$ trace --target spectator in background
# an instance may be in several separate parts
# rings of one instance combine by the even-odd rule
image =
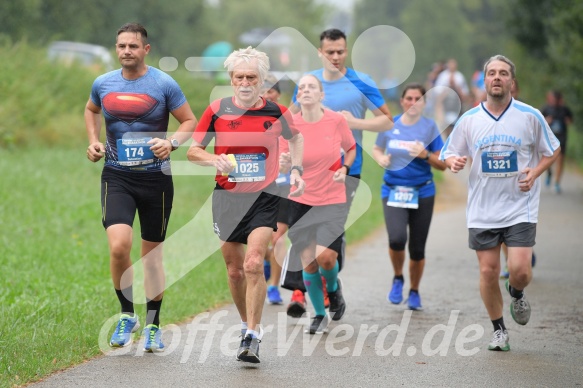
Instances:
[[[518,82],[516,78],[511,89],[511,95],[514,99],[519,101],[519,99],[518,97],[520,93],[519,83]]]
[[[444,61],[433,62],[431,69],[428,73],[424,84],[425,90],[430,91],[435,85],[437,78],[441,72],[445,69],[445,65]],[[436,103],[434,94],[430,93],[426,97],[426,101],[424,113],[425,116],[434,119],[435,117],[435,105]]]
[[[392,71],[389,69],[386,74],[386,76],[380,81],[379,88],[382,94],[386,101],[394,103],[399,103],[399,98],[398,91],[399,79],[393,76]]]
[[[483,70],[476,70],[472,76],[471,85],[471,92],[473,100],[472,105],[474,107],[478,105],[483,101],[485,101],[486,97],[486,90],[484,80],[484,74]]]
[[[459,71],[457,62],[454,58],[450,58],[447,62],[446,69],[442,71],[436,79],[435,86],[447,87],[453,90],[455,94],[450,91],[445,91],[439,94],[437,98],[435,112],[435,118],[440,129],[445,127],[444,136],[448,136],[457,120],[463,111],[464,105],[468,99],[469,95],[469,89],[463,74]]]
[[[555,168],[554,174],[555,178],[555,190],[557,194],[561,194],[561,180],[564,167],[567,144],[567,130],[569,125],[573,122],[573,118],[571,110],[564,104],[562,93],[557,90],[547,92],[546,98],[547,104],[540,110],[554,134],[559,140],[561,147],[561,152],[553,165]],[[546,186],[550,188],[553,173],[552,166],[547,170]]]

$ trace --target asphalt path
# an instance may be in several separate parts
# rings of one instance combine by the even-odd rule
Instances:
[[[105,354],[83,364],[55,374],[38,383],[34,387],[107,387],[118,386],[167,387],[202,386],[206,387],[245,386],[293,387],[310,385],[344,387],[399,386],[456,386],[573,387],[583,385],[583,233],[583,177],[567,171],[561,196],[543,187],[535,251],[538,258],[532,282],[525,291],[532,308],[531,321],[524,327],[513,322],[509,310],[510,296],[503,290],[505,304],[504,317],[509,331],[511,352],[494,352],[486,350],[493,330],[479,294],[477,258],[468,247],[465,217],[463,178],[448,173],[446,182],[439,194],[428,243],[426,268],[420,289],[424,310],[411,312],[403,305],[391,305],[386,299],[392,276],[387,250],[387,236],[382,228],[363,242],[349,247],[346,268],[341,272],[347,309],[343,320],[331,323],[327,334],[311,336],[303,333],[309,318],[293,319],[285,316],[285,306],[265,305],[262,323],[265,331],[260,350],[261,364],[238,363],[234,358],[239,341],[239,318],[233,304],[203,313],[182,325],[164,326],[165,353],[143,354],[141,344],[115,351],[106,350]],[[408,291],[408,273],[405,269],[405,290]],[[290,293],[285,291],[283,295],[285,302],[289,301]]]

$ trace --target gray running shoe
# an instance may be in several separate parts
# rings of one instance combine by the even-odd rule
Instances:
[[[262,341],[258,339],[249,335],[247,335],[242,339],[240,347],[237,353],[237,360],[240,361],[252,363],[260,363],[259,354],[259,343]]]
[[[488,346],[488,350],[499,351],[510,351],[509,341],[509,337],[507,331],[499,329],[494,332],[492,340]]]
[[[511,314],[515,322],[521,325],[526,325],[529,321],[531,313],[531,307],[523,292],[523,296],[521,298],[517,298],[511,297],[511,301],[510,308]],[[508,279],[505,284],[508,292],[510,293],[510,287]]]

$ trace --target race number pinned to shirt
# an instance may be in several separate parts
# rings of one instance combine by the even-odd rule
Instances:
[[[388,206],[403,208],[418,209],[419,205],[419,191],[416,187],[396,186],[391,186],[389,197],[387,203]]]
[[[481,156],[482,162],[482,175],[492,177],[508,177],[518,175],[517,158],[517,153],[515,149],[514,151],[505,151],[483,152]]]
[[[279,173],[279,174],[275,181],[277,186],[289,186],[290,184],[290,174],[288,173]]]
[[[265,164],[266,156],[263,152],[259,154],[234,154],[235,160],[236,162],[234,170],[228,174],[228,182],[257,182],[265,180]]]
[[[131,138],[123,139],[118,139],[117,143],[118,163],[123,166],[133,166],[153,163],[155,158],[153,151],[150,150],[151,144],[147,144],[152,138],[148,136],[147,138],[129,139]]]

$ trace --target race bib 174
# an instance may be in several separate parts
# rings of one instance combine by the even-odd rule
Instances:
[[[155,159],[154,153],[150,150],[151,144],[146,143],[152,139],[150,136],[149,138],[129,139],[118,139],[117,143],[118,163],[123,166],[133,166],[153,163]]]

